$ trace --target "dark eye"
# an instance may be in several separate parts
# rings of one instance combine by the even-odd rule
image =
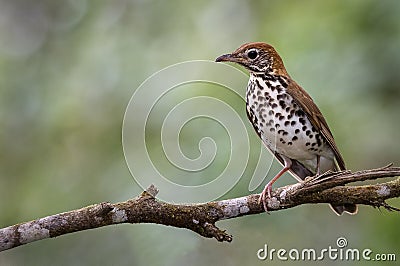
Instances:
[[[247,55],[250,59],[254,59],[258,56],[258,52],[255,50],[252,50],[248,51]]]

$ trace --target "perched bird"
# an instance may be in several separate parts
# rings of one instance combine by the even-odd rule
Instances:
[[[263,202],[264,208],[267,212],[267,198],[271,197],[272,184],[288,170],[300,182],[308,176],[318,175],[327,171],[345,170],[345,163],[334,140],[333,136],[323,115],[308,93],[293,80],[287,72],[281,58],[273,47],[265,43],[257,42],[244,44],[230,54],[226,54],[217,58],[215,62],[234,62],[243,66],[251,73],[246,92],[246,107],[247,115],[258,135],[283,166],[282,170],[266,185],[260,196],[260,202]],[[353,204],[331,205],[333,211],[340,216],[344,211],[353,214],[357,213],[357,206]]]

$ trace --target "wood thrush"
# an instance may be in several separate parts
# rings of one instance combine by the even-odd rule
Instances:
[[[326,121],[320,110],[306,91],[297,84],[288,74],[281,58],[273,47],[269,44],[257,42],[244,44],[232,53],[223,55],[217,58],[215,62],[233,62],[244,66],[250,73],[250,77],[246,92],[246,109],[248,117],[258,135],[266,146],[284,167],[266,186],[260,196],[260,202],[263,202],[264,208],[267,212],[267,199],[271,197],[272,184],[288,170],[298,181],[302,181],[308,176],[318,175],[327,171],[345,170],[345,164]],[[357,206],[353,204],[331,205],[333,211],[340,216],[344,211],[353,214],[357,213]]]

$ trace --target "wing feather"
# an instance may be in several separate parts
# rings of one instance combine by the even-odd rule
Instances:
[[[311,123],[316,129],[322,133],[322,135],[332,149],[335,155],[336,160],[340,170],[345,170],[345,163],[343,158],[334,140],[334,138],[325,119],[317,106],[307,92],[300,86],[291,79],[287,88],[287,94],[291,95],[294,100],[303,110],[307,116]]]

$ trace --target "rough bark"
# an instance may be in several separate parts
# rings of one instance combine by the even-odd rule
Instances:
[[[255,194],[243,197],[199,204],[172,204],[160,201],[155,198],[158,191],[153,185],[136,198],[115,204],[104,202],[79,209],[50,216],[0,229],[0,251],[5,250],[46,238],[55,237],[73,232],[86,230],[114,224],[127,223],[153,223],[189,229],[207,238],[214,238],[220,241],[232,242],[232,236],[217,227],[215,223],[221,220],[264,212],[263,205],[258,203],[259,195]],[[275,189],[272,193],[267,205],[270,212],[294,207],[303,204],[330,203],[339,204],[348,203],[368,205],[374,207],[383,207],[391,211],[399,211],[399,209],[388,205],[384,200],[400,197],[400,178],[382,183],[365,185],[343,186],[346,184],[359,181],[364,181],[387,177],[400,176],[400,167],[391,167],[390,165],[382,168],[355,172],[346,171],[331,173],[327,173],[317,177],[307,179],[303,182]]]

